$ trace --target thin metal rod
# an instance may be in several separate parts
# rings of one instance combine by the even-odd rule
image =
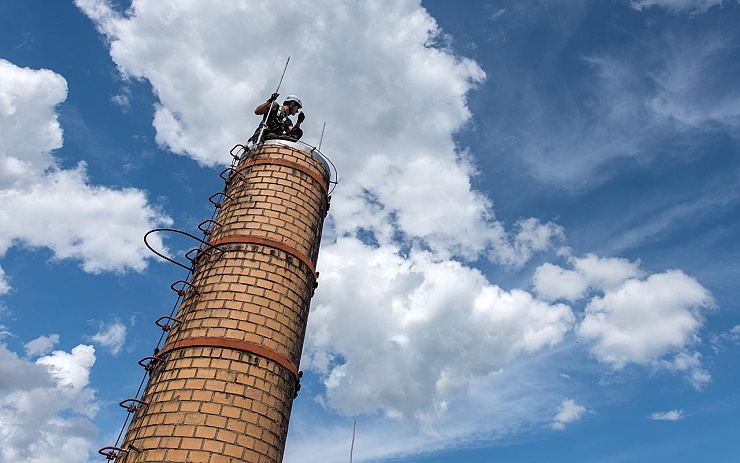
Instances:
[[[290,58],[290,55],[287,59],[285,66],[275,93],[278,93],[282,83],[285,73],[286,73]]]
[[[322,129],[321,135],[318,147],[318,151],[320,152],[321,150],[321,146],[323,141],[324,133],[326,125],[326,122],[324,122]]]
[[[258,137],[254,145],[258,145],[261,141],[269,119],[273,106],[272,102],[271,102],[266,115],[261,124],[261,129]],[[287,60],[282,74],[278,85],[276,89],[275,93],[278,93],[280,88],[290,60],[290,55]]]
[[[354,423],[353,428],[352,440],[350,454],[349,463],[352,463],[353,452],[354,444],[355,440],[356,428],[357,421],[355,419]]]

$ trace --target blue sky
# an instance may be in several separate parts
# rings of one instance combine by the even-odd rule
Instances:
[[[148,229],[167,225],[191,232],[213,212],[207,197],[223,188],[218,174],[230,160],[228,149],[250,136],[258,120],[251,110],[273,92],[287,57],[292,58],[280,93],[297,93],[304,100],[306,142],[317,145],[324,121],[327,125],[322,147],[340,172],[319,256],[320,285],[314,297],[302,363],[306,376],[294,408],[285,461],[347,462],[353,421],[358,420],[354,461],[457,462],[574,462],[735,461],[738,448],[740,321],[737,282],[740,277],[740,3],[734,0],[476,1],[311,2],[311,7],[246,1],[122,0],[31,1],[7,0],[0,4],[0,461],[102,462],[97,449],[114,443],[126,416],[117,402],[135,394],[143,373],[136,361],[150,354],[161,333],[152,321],[171,312],[177,297],[168,286],[187,275],[178,267],[157,261],[141,241]],[[194,243],[163,235],[154,244],[176,256],[188,251]]]

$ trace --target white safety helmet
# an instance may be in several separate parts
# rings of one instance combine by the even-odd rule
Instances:
[[[302,108],[302,103],[300,99],[300,98],[295,95],[288,95],[284,101],[285,103],[292,102],[290,101],[297,103],[300,108]]]

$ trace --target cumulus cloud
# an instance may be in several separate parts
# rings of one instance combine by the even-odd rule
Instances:
[[[494,261],[508,266],[517,267],[526,263],[536,254],[552,248],[558,243],[565,240],[564,231],[562,227],[552,222],[543,223],[535,218],[518,220],[513,230],[508,237],[502,233],[495,237],[494,245],[491,252]]]
[[[351,238],[342,238],[322,251],[323,270],[321,276],[321,288],[310,316],[304,366],[323,373],[326,390],[324,404],[349,415],[383,411],[388,417],[416,421],[443,410],[447,401],[464,392],[473,378],[486,376],[508,366],[513,359],[557,345],[576,320],[568,306],[541,302],[522,290],[505,291],[489,282],[477,271],[452,261],[437,261],[430,253],[414,252],[405,260],[388,248],[374,248]]]
[[[8,349],[5,343],[0,343],[0,391],[5,391],[22,387],[22,385],[37,383],[41,385],[45,383],[50,383],[48,376],[47,371],[26,359],[19,358],[16,354]],[[0,333],[4,336],[11,334],[4,327],[0,326]]]
[[[36,357],[36,356],[48,354],[59,341],[59,334],[51,334],[47,336],[41,336],[25,344],[24,345],[27,357]]]
[[[9,463],[42,462],[51,461],[70,463],[85,462],[90,453],[97,430],[91,421],[98,409],[94,391],[89,386],[89,372],[95,361],[94,349],[90,346],[79,345],[70,351],[55,351],[32,362],[21,358],[7,349],[6,344],[0,344],[0,460]]]
[[[91,184],[87,176],[85,164],[81,163],[72,169],[61,169],[55,162],[52,151],[62,146],[62,130],[58,122],[55,107],[67,98],[66,81],[59,75],[47,70],[36,70],[18,67],[8,61],[0,59],[0,219],[3,225],[0,235],[0,257],[13,245],[50,248],[57,259],[73,258],[81,261],[84,269],[89,272],[135,270],[144,270],[149,255],[141,241],[142,233],[159,224],[170,224],[170,219],[147,202],[144,192],[134,189],[115,189]],[[7,289],[7,283],[0,273],[0,292]]]
[[[714,307],[714,301],[708,290],[691,277],[677,270],[646,276],[638,263],[619,258],[603,258],[590,254],[583,257],[569,257],[568,262],[574,268],[570,269],[546,262],[537,269],[533,277],[534,290],[542,300],[551,301],[562,299],[572,302],[585,301],[585,314],[576,329],[578,336],[591,342],[591,353],[600,361],[618,370],[630,363],[647,365],[685,374],[693,388],[702,389],[712,378],[702,367],[699,353],[690,351],[699,341],[698,333],[704,323],[703,312]]]
[[[578,404],[572,399],[565,398],[561,404],[551,424],[551,428],[557,430],[564,430],[566,424],[580,420],[583,415],[589,411],[583,406]]]
[[[368,233],[382,245],[401,239],[433,250],[443,258],[458,257],[475,260],[482,255],[516,268],[563,237],[559,226],[532,218],[522,220],[510,231],[494,218],[491,201],[472,187],[471,178],[477,174],[468,155],[456,148],[451,136],[470,119],[464,94],[486,77],[477,64],[434,45],[441,35],[436,22],[415,2],[395,2],[391,9],[369,3],[338,8],[330,3],[314,3],[310,9],[288,4],[278,12],[270,11],[268,22],[261,10],[270,9],[267,3],[218,2],[209,6],[193,1],[136,2],[126,14],[118,13],[99,0],[78,0],[77,5],[92,18],[111,43],[111,55],[125,76],[150,81],[158,98],[153,120],[158,142],[165,148],[211,165],[230,161],[226,151],[251,133],[247,125],[257,123],[251,109],[271,93],[286,56],[292,56],[282,91],[299,94],[305,103],[307,142],[317,140],[321,121],[311,119],[313,113],[327,123],[327,136],[323,145],[340,170],[343,186],[336,191],[333,212],[335,235]],[[266,32],[280,23],[289,17],[297,40],[273,41]],[[224,37],[222,31],[232,26],[241,33]]]
[[[100,329],[96,334],[90,337],[90,341],[100,345],[108,350],[113,355],[118,355],[121,351],[125,343],[126,339],[127,330],[125,325],[118,321],[113,322],[115,323],[107,324],[101,324]]]
[[[633,262],[620,258],[601,258],[593,254],[589,254],[583,257],[569,257],[569,262],[574,268],[569,270],[550,263],[546,263],[537,268],[533,277],[534,288],[540,298],[550,301],[564,299],[572,302],[584,298],[588,290],[607,291],[615,289],[627,279],[641,276],[643,272],[639,269],[639,262]]]
[[[650,415],[650,420],[661,421],[676,421],[680,420],[684,418],[683,410],[674,409],[676,410],[672,410],[663,412],[655,412]]]
[[[578,336],[593,342],[591,352],[600,361],[608,364],[617,369],[621,369],[628,363],[666,367],[671,370],[685,372],[693,386],[698,389],[709,381],[709,375],[701,367],[700,354],[688,351],[698,342],[698,331],[703,324],[702,310],[713,307],[713,300],[709,292],[694,279],[679,271],[675,270],[649,276],[645,280],[631,279],[626,281],[618,288],[591,299],[586,306],[584,318],[577,329]],[[669,355],[676,355],[671,361],[664,358]]]

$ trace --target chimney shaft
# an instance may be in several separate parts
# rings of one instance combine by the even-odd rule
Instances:
[[[301,144],[270,139],[242,158],[227,182],[219,212],[209,236],[209,243],[220,250],[206,246],[196,259],[189,287],[176,315],[177,319],[161,351],[141,400],[147,404],[137,411],[126,435],[118,461],[122,463],[164,462],[169,463],[277,463],[282,461],[290,413],[300,376],[298,372],[310,302],[317,280],[315,269],[324,218],[328,209],[329,168]]]

